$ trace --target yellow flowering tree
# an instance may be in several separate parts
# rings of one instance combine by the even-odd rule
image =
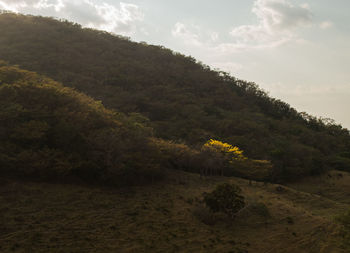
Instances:
[[[243,155],[243,150],[240,150],[237,146],[233,146],[230,144],[222,142],[218,140],[211,139],[203,145],[202,149],[205,151],[212,151],[223,154],[227,159],[231,162],[235,160],[244,160],[248,159]]]
[[[224,175],[224,170],[231,169],[233,164],[236,164],[247,159],[243,154],[243,151],[238,148],[227,143],[222,142],[218,140],[211,139],[203,145],[201,149],[201,153],[203,161],[205,161],[201,169],[201,175],[215,175],[219,174]]]

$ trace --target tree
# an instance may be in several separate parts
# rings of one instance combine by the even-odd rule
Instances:
[[[214,212],[222,212],[228,215],[233,219],[237,213],[245,206],[244,196],[240,195],[241,189],[237,186],[233,184],[226,183],[222,184],[218,184],[215,190],[210,193],[204,193],[204,201],[207,207],[208,207]]]
[[[218,174],[214,172],[220,171],[223,177],[224,169],[230,167],[235,162],[239,161],[243,161],[247,159],[243,154],[243,151],[238,148],[227,143],[224,143],[218,140],[211,139],[202,146],[202,150],[203,159],[207,160],[204,165],[202,170],[204,170],[204,174]]]
[[[205,150],[210,150],[218,153],[222,153],[227,159],[231,161],[234,160],[243,160],[248,159],[243,155],[243,151],[238,148],[237,146],[233,146],[227,143],[224,143],[218,140],[210,139],[208,142],[203,145],[202,149]]]

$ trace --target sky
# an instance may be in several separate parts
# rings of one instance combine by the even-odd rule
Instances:
[[[186,55],[190,55],[213,68],[228,72],[237,78],[255,82],[273,97],[283,100],[299,111],[304,111],[314,116],[333,119],[350,130],[350,115],[347,110],[350,106],[350,0],[187,0],[166,1],[162,0],[126,0],[122,1],[110,0],[0,0],[0,8],[22,13],[62,18],[91,27],[130,37],[133,41],[143,41],[150,44],[161,45]]]

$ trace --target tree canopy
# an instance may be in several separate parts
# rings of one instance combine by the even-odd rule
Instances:
[[[143,124],[136,115],[127,116],[107,109],[100,103],[87,96],[76,91],[35,73],[19,69],[2,63],[0,69],[0,174],[32,179],[61,181],[74,180],[115,184],[145,182],[153,178],[161,177],[162,172],[156,150],[149,143],[149,139],[152,135],[152,130]]]

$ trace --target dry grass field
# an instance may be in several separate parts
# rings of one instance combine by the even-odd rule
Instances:
[[[236,178],[201,178],[197,175],[172,170],[165,181],[156,185],[119,189],[70,185],[24,182],[1,179],[0,192],[0,252],[59,252],[63,253],[92,252],[119,252],[123,253],[166,252],[271,253],[326,253],[347,252],[340,247],[341,242],[340,227],[335,221],[335,217],[350,209],[350,174],[335,171],[323,176],[284,186],[251,182]],[[210,213],[201,202],[203,192],[209,192],[220,182],[233,182],[241,187],[249,207],[233,221],[223,215]]]

